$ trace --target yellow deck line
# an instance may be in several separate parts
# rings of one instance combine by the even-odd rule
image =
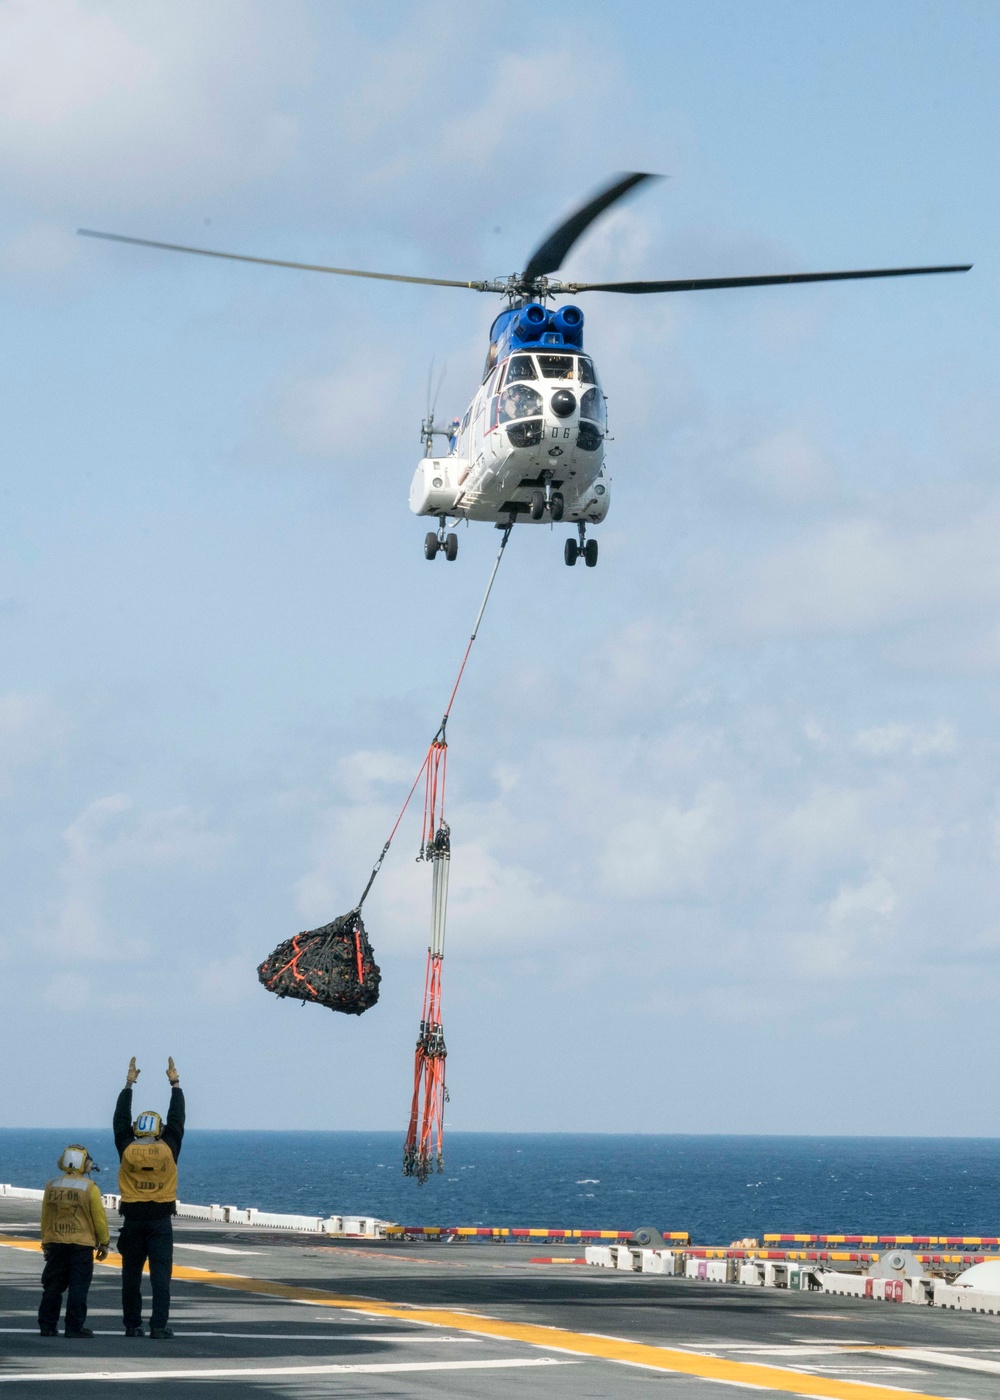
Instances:
[[[327,1290],[193,1268],[189,1266],[175,1266],[173,1278],[250,1294],[355,1311],[364,1314],[418,1322],[483,1336],[491,1336],[547,1349],[716,1381],[825,1400],[948,1400],[932,1393],[830,1377],[788,1369],[582,1333],[553,1326],[502,1320],[480,1314],[430,1307],[421,1308],[332,1293]],[[39,1251],[39,1243],[0,1235],[0,1246]],[[106,1264],[120,1268],[120,1257],[112,1254]]]

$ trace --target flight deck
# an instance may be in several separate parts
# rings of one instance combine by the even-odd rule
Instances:
[[[121,1328],[119,1273],[113,1262],[96,1266],[88,1320],[94,1339],[40,1338],[35,1319],[39,1298],[38,1205],[0,1199],[0,1397],[62,1395],[79,1386],[96,1394],[129,1394],[131,1385],[167,1399],[206,1392],[219,1400],[237,1396],[478,1397],[489,1400],[578,1400],[582,1397],[653,1397],[668,1393],[696,1400],[722,1395],[720,1383],[752,1388],[758,1393],[863,1400],[927,1396],[990,1400],[1000,1392],[1000,1319],[996,1317],[774,1289],[759,1289],[563,1264],[532,1264],[530,1245],[334,1241],[178,1219],[170,1340],[126,1339]]]

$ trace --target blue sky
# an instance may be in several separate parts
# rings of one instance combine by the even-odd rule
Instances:
[[[197,1126],[404,1128],[426,945],[429,873],[416,863],[417,818],[405,825],[366,910],[385,988],[380,1006],[358,1021],[268,998],[254,967],[279,940],[352,906],[438,721],[497,542],[489,528],[463,530],[458,563],[427,565],[406,501],[430,360],[448,368],[438,408],[461,413],[475,388],[495,299],[184,258],[75,239],[77,225],[280,257],[462,279],[506,275],[575,201],[622,168],[670,177],[607,218],[574,250],[565,273],[594,280],[974,261],[967,277],[586,301],[587,339],[611,402],[613,502],[597,571],[564,568],[561,531],[515,534],[451,728],[450,811],[455,846],[444,1000],[455,1129],[1000,1133],[991,1069],[1000,1050],[1000,828],[996,683],[1000,660],[997,452],[997,8],[975,3],[399,4],[2,0],[0,11],[0,294],[3,298],[0,553],[0,996],[5,1027],[0,1122],[21,1126],[102,1122],[133,1053],[156,1103],[167,1053],[178,1059]]]

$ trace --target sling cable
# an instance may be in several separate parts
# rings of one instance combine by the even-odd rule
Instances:
[[[446,1050],[441,1017],[441,985],[452,834],[445,818],[445,790],[447,766],[447,724],[513,528],[513,521],[504,527],[501,542],[442,720],[357,904],[351,911],[320,928],[298,934],[280,944],[258,968],[259,981],[278,996],[324,1005],[333,1010],[360,1015],[378,1000],[380,975],[361,916],[362,907],[372,888],[414,794],[424,779],[424,809],[419,858],[432,867],[431,918],[423,1007],[415,1056],[413,1097],[403,1160],[403,1172],[423,1183],[433,1170],[443,1171],[443,1115],[447,1094],[445,1079]]]

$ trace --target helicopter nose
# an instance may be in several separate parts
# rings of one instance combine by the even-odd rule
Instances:
[[[575,395],[567,389],[560,389],[553,394],[550,401],[552,411],[557,417],[564,418],[572,414],[576,408],[577,402]]]

